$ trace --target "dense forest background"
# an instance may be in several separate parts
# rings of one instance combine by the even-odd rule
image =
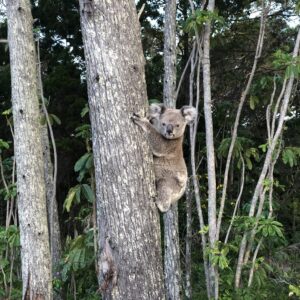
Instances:
[[[250,200],[261,170],[267,146],[266,110],[276,81],[279,87],[288,72],[294,72],[297,81],[300,71],[299,59],[294,70],[289,68],[290,56],[294,46],[299,22],[299,1],[273,1],[267,20],[263,49],[241,117],[239,130],[231,164],[224,218],[220,235],[224,240],[243,179],[244,189],[229,241],[220,253],[216,253],[220,282],[220,299],[293,299],[300,298],[300,150],[299,82],[294,85],[280,146],[281,150],[274,171],[273,211],[272,218],[268,219],[269,201],[265,202],[255,244],[263,237],[255,262],[253,283],[238,290],[234,289],[233,281],[238,249],[244,231],[252,229],[253,219],[244,217],[249,213]],[[63,291],[63,299],[99,299],[95,262],[94,225],[94,176],[91,137],[87,100],[86,73],[80,24],[78,0],[40,0],[31,2],[34,21],[34,35],[39,44],[43,86],[56,143],[58,162],[56,194],[61,234],[62,251],[59,263],[55,268],[58,275],[53,282],[54,290]],[[216,18],[211,39],[211,77],[214,130],[214,142],[216,151],[217,201],[218,205],[221,198],[224,169],[237,108],[252,68],[259,28],[259,6],[256,1],[240,0],[216,0]],[[14,156],[12,131],[10,70],[8,45],[1,42],[0,47],[0,272],[0,299],[21,299],[22,290],[19,234],[16,207],[16,187],[14,175]],[[137,1],[137,11],[145,4],[140,18],[142,42],[146,63],[146,77],[149,102],[162,102],[164,81],[163,48],[164,0],[144,1]],[[189,0],[179,0],[177,6],[177,73],[178,83],[192,51],[192,41],[195,37],[191,25],[193,18]],[[192,197],[192,246],[191,269],[192,299],[206,299],[206,292],[199,222],[195,202]],[[207,224],[207,179],[205,134],[203,106],[200,101],[198,128],[196,138],[197,177],[200,186],[201,204]],[[185,197],[179,201],[179,229],[182,269],[182,285],[184,290],[186,263],[185,250],[187,238],[186,231],[186,204]],[[183,79],[177,100],[177,108],[189,103],[189,69]],[[4,8],[0,17],[0,39],[7,39],[7,26]],[[190,142],[187,134],[184,144],[184,150],[188,164]],[[249,263],[244,272],[249,272],[253,263]],[[200,6],[195,0],[195,8]],[[266,180],[265,186],[271,183]]]

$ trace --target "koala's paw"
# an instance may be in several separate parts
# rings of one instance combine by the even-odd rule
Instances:
[[[133,122],[140,121],[142,119],[140,115],[135,113],[132,113],[134,114],[130,117]]]
[[[159,210],[163,213],[167,212],[170,208],[171,204],[167,202],[160,201],[156,201],[156,204]]]

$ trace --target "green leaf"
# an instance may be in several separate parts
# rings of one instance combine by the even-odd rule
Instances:
[[[250,98],[250,107],[253,111],[255,108],[256,104],[260,103],[259,102],[259,100],[257,96],[255,96],[251,95]]]
[[[85,153],[76,163],[74,167],[74,171],[77,172],[78,172],[84,169],[88,159],[89,159],[89,158],[91,154],[89,153]]]
[[[87,105],[82,109],[81,114],[82,119],[86,114],[90,113],[89,112],[89,107]]]
[[[263,144],[258,147],[265,153],[267,149],[268,145],[267,143],[265,144]]]
[[[49,114],[49,115],[53,120],[53,122],[54,120],[56,124],[61,125],[61,121],[57,116],[53,114]]]
[[[85,168],[89,170],[90,169],[93,167],[93,162],[94,164],[93,159],[93,154],[91,153],[89,153],[90,155],[87,160],[86,163]]]
[[[70,212],[71,207],[74,200],[77,192],[78,190],[79,188],[80,190],[80,185],[76,185],[76,186],[71,188],[69,191],[67,196],[64,202],[64,207],[68,213],[69,212]]]
[[[4,149],[9,149],[9,143],[1,139],[0,140],[0,150],[1,148]]]
[[[95,199],[94,194],[91,188],[88,184],[83,184],[82,187],[83,194],[87,200],[91,203],[94,203]]]
[[[253,166],[251,160],[247,157],[245,159],[246,161],[247,167],[249,170],[253,170],[252,169]]]
[[[9,115],[12,113],[12,109],[10,108],[2,112],[2,115],[8,116]]]

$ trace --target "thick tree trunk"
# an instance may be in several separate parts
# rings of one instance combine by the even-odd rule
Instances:
[[[178,206],[176,202],[167,213],[166,211],[163,218],[164,222],[164,269],[166,292],[167,299],[177,300],[181,298],[181,278],[180,255],[178,219]],[[164,43],[164,103],[167,107],[176,108],[175,89],[176,91],[176,0],[167,0],[165,7]]]
[[[49,238],[47,222],[45,186],[44,176],[41,134],[40,116],[38,99],[36,65],[35,49],[33,38],[31,7],[29,0],[11,0],[7,2],[8,34],[12,83],[12,99],[15,137],[14,144],[17,169],[18,207],[20,225],[22,265],[23,295],[26,299],[52,299],[51,259],[50,255]]]
[[[96,187],[97,215],[99,234],[99,246],[100,252],[99,265],[100,273],[98,277],[104,299],[130,299],[134,300],[151,299],[164,299],[163,277],[160,236],[159,217],[154,201],[155,192],[154,185],[154,175],[150,168],[152,162],[150,150],[146,139],[140,129],[129,119],[133,112],[144,114],[147,100],[144,72],[144,61],[142,50],[139,25],[134,1],[130,0],[113,1],[109,0],[96,0],[92,1],[80,0],[81,21],[87,69],[87,77],[91,122],[92,126]]]

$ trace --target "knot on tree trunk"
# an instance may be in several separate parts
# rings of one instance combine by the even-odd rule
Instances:
[[[113,289],[116,286],[117,282],[117,269],[113,256],[111,247],[109,241],[109,237],[107,237],[104,243],[104,246],[101,254],[100,263],[100,289],[104,296],[110,294]]]

